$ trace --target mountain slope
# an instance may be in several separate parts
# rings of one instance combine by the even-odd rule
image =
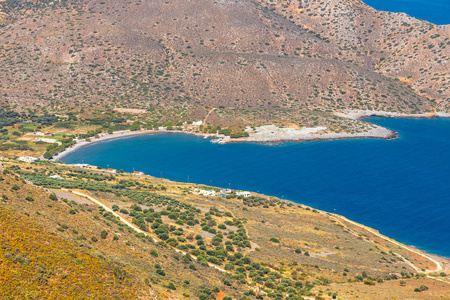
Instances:
[[[10,12],[10,22],[0,30],[0,43],[2,91],[1,102],[35,108],[39,105],[54,110],[81,105],[98,109],[120,106],[168,111],[171,119],[191,120],[206,115],[205,106],[219,108],[218,113],[238,113],[237,119],[246,113],[254,114],[252,123],[258,123],[269,112],[294,116],[292,121],[300,124],[304,118],[298,113],[315,110],[333,112],[354,109],[388,111],[407,113],[421,113],[434,110],[437,104],[424,98],[429,96],[442,103],[437,109],[446,112],[448,94],[445,68],[448,27],[435,26],[403,16],[378,12],[356,1],[341,6],[335,1],[299,3],[295,1],[278,1],[267,3],[247,0],[241,1],[143,1],[132,3],[116,0],[107,2],[95,1],[66,2],[66,7],[60,5]],[[439,35],[430,41],[435,47],[419,47],[412,58],[404,57],[416,38],[420,41]],[[180,116],[173,113],[174,107],[181,107],[186,112]],[[425,71],[419,70],[438,58],[441,62],[436,62]],[[411,26],[399,25],[400,20],[411,22]],[[403,78],[409,85],[391,78]],[[435,72],[439,73],[439,81],[433,78]]]

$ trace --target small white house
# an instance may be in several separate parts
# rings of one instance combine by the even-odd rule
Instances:
[[[22,156],[17,159],[17,160],[31,163],[32,162],[36,162],[40,159],[34,157],[26,156]]]
[[[232,193],[231,189],[223,189],[219,191],[221,192],[220,193],[224,194],[228,194]]]
[[[193,122],[192,125],[199,126],[203,124],[203,121],[195,121],[197,122]]]
[[[109,168],[105,171],[111,173],[115,173],[118,171],[115,169]]]
[[[48,136],[52,134],[50,132],[38,131],[34,133],[36,134],[34,135],[41,136]]]
[[[249,197],[251,196],[251,193],[247,191],[243,191],[239,192],[236,192],[237,197],[238,196]]]
[[[142,172],[138,171],[134,171],[133,174],[135,176],[142,176],[145,174]]]
[[[65,179],[63,178],[57,174],[55,174],[50,176],[48,177],[50,178],[55,179],[59,179],[61,180]]]
[[[206,196],[216,196],[216,192],[211,190],[203,190],[203,189],[199,191],[199,194]]]

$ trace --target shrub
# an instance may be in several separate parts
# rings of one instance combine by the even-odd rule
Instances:
[[[301,249],[297,248],[296,250],[295,248],[295,253],[300,254],[302,253]]]
[[[156,250],[152,249],[151,248],[150,253],[151,255],[155,257],[158,257],[158,254]]]
[[[14,191],[16,191],[20,189],[20,187],[16,184],[15,184],[10,188]]]
[[[374,284],[375,286],[375,281],[368,279],[364,281],[364,284],[373,286]]]
[[[50,194],[49,199],[55,201],[59,200],[58,199],[55,193],[51,193],[53,194]]]
[[[422,285],[418,288],[422,291],[424,291],[428,290],[428,287],[424,285]]]
[[[101,234],[101,238],[103,239],[107,239],[106,238],[108,234],[109,233],[105,230],[102,230]]]
[[[167,285],[167,288],[172,290],[176,290],[176,289],[175,285],[171,282]]]
[[[91,240],[92,242],[96,242],[99,240],[95,237],[92,237]]]
[[[28,196],[24,199],[30,202],[33,202],[35,200],[30,196]]]
[[[270,238],[270,241],[274,243],[280,243],[280,241],[276,238]]]

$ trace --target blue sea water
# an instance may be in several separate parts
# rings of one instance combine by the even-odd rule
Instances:
[[[450,0],[361,0],[366,4],[376,9],[381,10],[395,12],[403,12],[413,17],[431,22],[438,25],[443,25],[450,24]]]
[[[105,141],[83,147],[61,160],[68,163],[86,163],[130,171],[134,168],[147,174],[179,181],[211,184],[216,186],[255,191],[305,204],[323,210],[337,213],[379,230],[383,234],[402,242],[439,255],[450,257],[450,119],[436,119],[426,120],[370,118],[369,121],[393,129],[399,133],[399,138],[394,140],[369,139],[287,143],[276,145],[246,144],[217,145],[201,137],[172,133],[162,133]]]

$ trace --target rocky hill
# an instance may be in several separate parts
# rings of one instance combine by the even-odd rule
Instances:
[[[351,110],[366,110],[417,114],[427,112],[448,112],[449,90],[448,61],[449,26],[437,26],[404,15],[375,11],[358,0],[345,1],[274,1],[252,0],[233,1],[181,0],[159,1],[75,1],[69,0],[60,2],[7,0],[0,3],[3,13],[0,47],[1,102],[22,108],[66,112],[71,109],[78,112],[83,108],[98,110],[116,107],[140,108],[153,112],[159,120],[187,121],[204,118],[212,107],[217,109],[207,119],[214,125],[234,126],[238,123],[256,125],[279,122],[312,125],[312,118],[325,125],[324,115]]]

